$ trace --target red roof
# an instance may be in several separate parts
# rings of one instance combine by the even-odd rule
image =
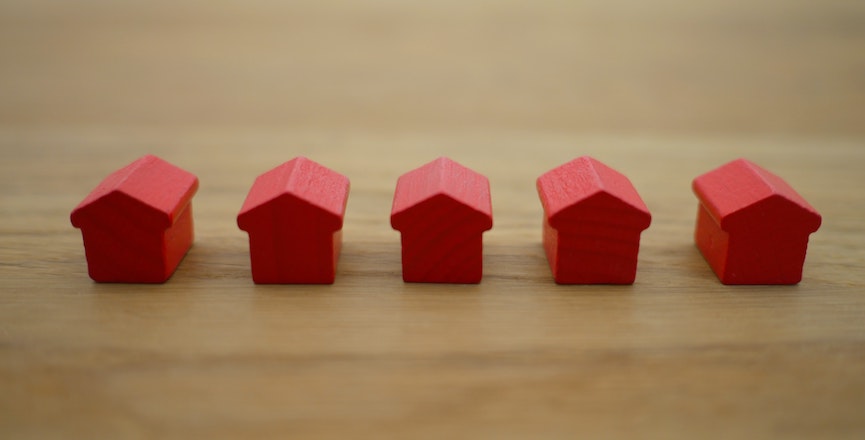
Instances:
[[[587,156],[583,156],[549,171],[538,178],[537,187],[544,210],[552,227],[559,229],[574,221],[591,220],[596,211],[602,218],[597,219],[609,223],[619,223],[642,230],[647,228],[651,221],[651,216],[647,207],[627,177],[597,160]],[[620,215],[610,218],[610,211],[622,211]]]
[[[198,180],[196,176],[153,155],[146,155],[106,177],[72,212],[71,219],[73,225],[80,228],[85,219],[96,205],[109,202],[141,211],[136,220],[144,222],[153,222],[154,226],[168,228],[175,222],[198,188]],[[95,216],[100,214],[94,211]]]
[[[391,225],[398,230],[402,230],[424,213],[415,211],[430,202],[436,212],[440,208],[436,199],[444,197],[462,205],[471,216],[478,221],[478,229],[487,230],[492,227],[492,210],[489,181],[486,177],[446,157],[441,157],[399,177],[394,196],[391,214]]]
[[[309,206],[318,209],[323,216],[322,220],[335,231],[341,228],[346,207],[350,184],[347,177],[304,157],[297,157],[259,176],[255,181],[238,215],[238,225],[244,230],[251,225],[251,219],[269,209],[270,203],[284,196],[288,196]]]
[[[709,213],[719,224],[723,230],[756,220],[766,220],[758,207],[764,204],[770,203],[786,205],[788,209],[777,211],[773,208],[772,212],[792,212],[809,232],[817,231],[821,223],[821,217],[813,207],[788,184],[778,176],[745,159],[737,159],[698,177],[692,183],[693,190]]]

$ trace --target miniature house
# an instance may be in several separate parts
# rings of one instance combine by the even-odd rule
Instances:
[[[544,212],[543,229],[543,243],[555,282],[562,284],[632,284],[635,279],[641,231],[649,227],[651,220],[650,212],[627,177],[591,157],[581,157],[541,175],[537,181],[537,188]]]
[[[492,228],[492,211],[489,181],[483,176],[447,158],[440,158],[401,176],[398,180],[394,196],[391,217],[391,227],[401,232],[403,279],[407,282],[475,283],[481,282],[483,268],[483,252],[482,233]]]
[[[693,189],[700,202],[697,217],[695,239],[697,246],[723,284],[797,284],[801,279],[809,236],[821,226],[821,215],[779,177],[749,161],[738,159],[700,176],[693,181]]]
[[[147,155],[108,176],[71,212],[72,225],[82,230],[89,275],[94,280],[100,282],[164,283],[173,273],[193,242],[193,224],[191,200],[198,187],[198,177],[154,156]]]
[[[350,186],[348,178],[304,157],[297,157],[259,176],[252,186],[237,218],[237,224],[241,230],[248,232],[253,282],[261,284],[284,284],[288,283],[329,284],[334,282],[342,240],[341,233]]]

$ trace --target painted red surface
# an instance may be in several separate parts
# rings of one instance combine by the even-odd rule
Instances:
[[[248,232],[253,282],[261,284],[329,284],[334,282],[342,240],[341,232],[350,188],[349,178],[304,157],[297,157],[257,177],[237,217],[237,224],[241,230]]]
[[[693,181],[693,189],[700,202],[696,221],[695,243],[723,284],[795,284],[801,281],[809,235],[819,229],[822,220],[820,214],[786,182],[774,174],[745,159],[738,159],[700,176]]]
[[[641,231],[649,227],[651,220],[650,212],[628,178],[597,160],[590,157],[581,157],[548,171],[537,179],[537,188],[544,211],[543,228],[543,243],[555,282],[562,284],[632,284],[635,280]]]
[[[171,276],[190,247],[194,238],[191,200],[198,187],[198,180],[196,176],[152,155],[147,155],[109,175],[71,212],[72,225],[82,230],[83,239],[90,277],[97,282],[163,283]]]
[[[401,232],[403,280],[407,282],[462,283],[480,283],[483,272],[483,252],[482,233],[492,228],[492,211],[489,180],[485,177],[447,158],[440,158],[403,175],[398,179],[393,201],[391,216],[391,227]]]

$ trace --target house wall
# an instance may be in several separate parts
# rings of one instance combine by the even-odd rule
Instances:
[[[701,203],[698,207],[695,235],[695,242],[698,248],[712,269],[722,281],[725,279],[728,251],[729,239],[729,234],[721,229],[719,225]]]
[[[149,231],[143,230],[132,224],[119,219],[104,219],[100,222],[88,221],[81,229],[84,242],[89,275],[94,280],[100,282],[162,283],[171,275],[167,269],[162,249],[163,231]]]
[[[403,280],[407,282],[473,283],[478,283],[482,280],[483,266],[483,252],[482,233],[460,233],[460,231],[454,231],[444,235],[431,235],[424,233],[403,232],[401,236],[402,246]]]
[[[249,232],[253,282],[261,284],[297,283],[308,284],[328,284],[334,282],[336,263],[341,246],[341,230],[335,233],[311,230],[284,221],[277,222],[274,230],[255,230]]]
[[[545,221],[544,230],[544,244],[554,277],[557,283],[566,284],[632,284],[635,280],[641,230],[637,230],[597,223],[584,223],[566,231],[556,231]]]
[[[786,231],[784,228],[775,228],[768,225],[755,233],[743,234],[731,234],[726,265],[722,280],[726,284],[796,284],[801,281],[808,240],[808,233]]]
[[[194,240],[194,230],[192,208],[191,201],[182,212],[178,215],[177,219],[173,225],[165,231],[162,241],[164,248],[165,261],[164,266],[164,276],[166,279],[171,276],[190,248]]]

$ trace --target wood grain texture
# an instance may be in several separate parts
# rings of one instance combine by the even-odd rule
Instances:
[[[664,438],[862,438],[865,433],[865,227],[865,174],[865,111],[863,3],[857,1],[639,2],[435,2],[423,7],[411,2],[88,2],[0,2],[0,362],[0,437],[7,438]],[[171,280],[163,285],[103,285],[89,281],[79,232],[69,225],[68,213],[102,177],[145,153],[153,153],[199,176],[195,243]],[[737,157],[747,157],[788,180],[824,217],[822,228],[811,237],[802,282],[796,286],[723,286],[692,244],[697,201],[689,186],[694,177]],[[652,226],[642,234],[638,278],[633,286],[558,286],[552,282],[539,237],[542,212],[533,183],[540,174],[580,155],[591,155],[629,176],[652,212]],[[251,283],[247,238],[234,221],[250,184],[261,172],[302,154],[352,179],[337,281],[330,286],[264,286]],[[405,285],[400,278],[399,234],[387,224],[395,181],[405,170],[444,154],[489,177],[496,222],[485,235],[484,281],[478,286]]]

